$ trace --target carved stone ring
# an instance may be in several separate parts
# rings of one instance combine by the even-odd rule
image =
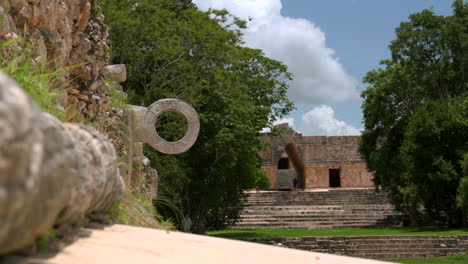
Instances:
[[[194,108],[184,101],[177,99],[163,99],[155,102],[147,108],[143,107],[131,106],[137,116],[135,132],[138,140],[150,145],[155,149],[162,153],[169,154],[178,154],[187,151],[195,142],[198,136],[200,125],[198,116]],[[177,112],[185,117],[188,126],[187,131],[184,137],[178,141],[174,142],[170,142],[163,139],[156,130],[155,125],[158,119],[161,114],[169,111]]]

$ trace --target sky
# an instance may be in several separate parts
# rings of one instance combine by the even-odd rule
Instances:
[[[247,20],[251,18],[244,36],[246,46],[263,50],[266,56],[284,62],[294,77],[287,95],[295,104],[297,109],[276,123],[288,122],[297,131],[305,135],[359,135],[363,127],[360,93],[367,87],[361,82],[366,73],[379,67],[379,61],[391,57],[387,46],[395,37],[394,31],[401,21],[407,21],[409,15],[430,7],[438,15],[451,15],[451,0],[273,0],[193,0],[202,11],[210,8],[219,9],[226,9],[235,15]]]

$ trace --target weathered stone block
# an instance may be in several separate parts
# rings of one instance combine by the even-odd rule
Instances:
[[[115,148],[107,139],[92,128],[75,124],[63,124],[51,115],[41,112],[38,106],[10,79],[0,72],[0,244],[0,255],[22,248],[33,242],[35,237],[55,223],[78,223],[87,213],[107,211],[121,195],[124,187],[123,181],[117,168]]]
[[[116,82],[120,83],[125,81],[127,77],[126,74],[126,68],[125,64],[116,64],[114,65],[108,65],[106,68],[107,71],[110,75],[112,79]]]

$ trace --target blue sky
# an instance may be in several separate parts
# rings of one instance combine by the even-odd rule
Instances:
[[[281,121],[288,122],[305,135],[339,135],[358,134],[362,126],[362,117],[360,92],[365,88],[361,81],[366,72],[378,67],[379,61],[389,57],[388,43],[395,38],[394,31],[401,21],[406,21],[410,14],[432,7],[437,15],[451,15],[451,0],[280,0],[193,0],[201,9],[214,8],[227,8],[231,13],[244,18],[253,17],[245,36],[246,46],[262,49],[267,56],[285,62],[295,77],[288,94],[298,109]]]

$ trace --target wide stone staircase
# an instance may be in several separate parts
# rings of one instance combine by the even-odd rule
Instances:
[[[249,241],[267,244],[274,244],[281,243],[286,247],[317,252],[337,254],[364,258],[379,259],[416,258],[442,256],[468,252],[468,235],[448,236],[424,235],[413,235],[411,236],[361,236],[339,237],[319,237],[315,236],[292,238],[280,238],[268,239],[262,238],[248,239]]]
[[[377,193],[372,189],[328,189],[330,190],[298,191],[270,191],[250,192],[247,199],[245,208],[239,220],[233,228],[251,229],[256,228],[305,228],[309,229],[343,227],[356,227],[399,226],[402,222],[402,216],[394,210],[385,193],[381,192]]]
[[[461,253],[468,251],[468,241],[465,235],[462,240],[457,237],[431,236],[363,236],[359,237],[348,237],[347,239],[354,248],[345,250],[345,255],[359,257],[378,259],[414,258],[419,258],[439,256]]]

